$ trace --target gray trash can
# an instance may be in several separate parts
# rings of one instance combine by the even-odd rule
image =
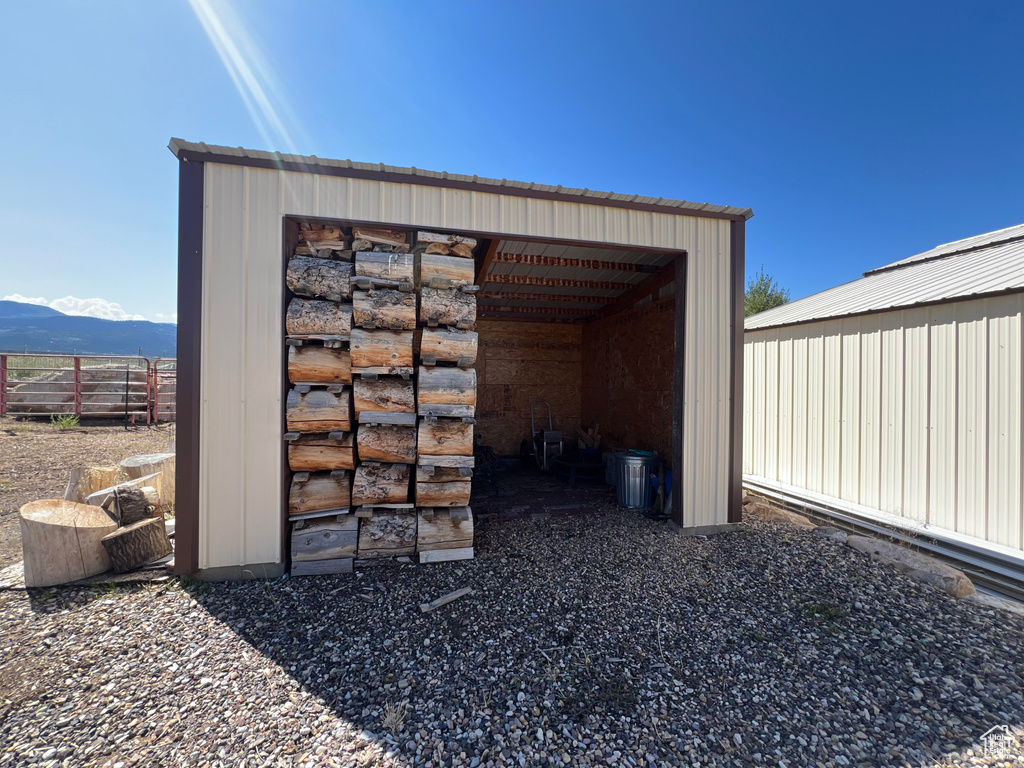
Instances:
[[[653,489],[650,480],[650,474],[656,474],[659,461],[658,455],[639,455],[632,453],[623,453],[616,456],[617,477],[618,481],[616,487],[617,503],[621,506],[628,508],[648,508],[652,506]]]
[[[618,480],[618,457],[624,454],[624,451],[613,450],[615,451],[606,451],[603,455],[605,470],[605,481],[608,486],[616,487]]]

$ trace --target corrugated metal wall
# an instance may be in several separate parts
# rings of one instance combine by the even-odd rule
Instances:
[[[1024,549],[1024,512],[1022,492],[1022,317],[1024,293],[745,333],[743,473],[791,485],[905,518],[909,523],[925,523],[1015,549]]]
[[[682,482],[685,525],[711,525],[727,522],[730,386],[730,294],[729,221],[450,189],[207,163],[205,173],[204,264],[201,405],[200,533],[199,568],[281,562],[281,438],[282,292],[282,221],[286,214],[566,240],[579,240],[686,250],[690,255],[688,271],[684,464],[691,472]]]

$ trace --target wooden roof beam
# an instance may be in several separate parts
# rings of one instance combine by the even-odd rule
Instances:
[[[476,285],[482,285],[482,281],[486,275],[495,257],[500,241],[497,237],[487,241],[486,248],[477,268],[475,281]]]
[[[476,294],[479,299],[519,300],[539,302],[551,302],[582,305],[591,304],[606,304],[614,299],[614,297],[603,297],[583,295],[574,295],[551,293],[513,293],[497,291],[482,291]]]
[[[649,295],[653,301],[658,299],[658,293],[661,288],[675,280],[675,261],[673,261],[645,280],[631,287],[629,291],[615,298],[612,303],[607,305],[590,318],[594,320],[610,316],[633,306],[638,301]],[[684,258],[681,255],[675,258]]]
[[[584,317],[591,313],[585,310],[564,308],[534,307],[509,307],[490,305],[478,307],[478,314],[483,314],[493,312],[506,312],[516,314],[562,315],[570,315]]]
[[[518,264],[526,266],[557,267],[597,270],[607,270],[628,273],[655,273],[660,268],[654,265],[591,259],[581,259],[530,254],[498,253],[492,258],[492,263]]]
[[[478,280],[478,285],[491,284],[503,284],[542,287],[555,287],[626,291],[634,287],[634,283],[605,281],[597,281],[515,275],[489,274]]]

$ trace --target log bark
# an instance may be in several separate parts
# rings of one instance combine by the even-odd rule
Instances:
[[[286,285],[294,294],[311,297],[324,297],[333,301],[339,301],[352,295],[351,277],[353,268],[350,263],[306,256],[294,256],[289,260],[286,275]]]
[[[171,554],[173,548],[167,535],[163,517],[144,519],[119,529],[103,537],[102,544],[109,557],[112,569],[118,573],[124,573]]]
[[[365,412],[415,413],[416,399],[413,381],[394,378],[381,378],[376,380],[357,379],[353,385],[354,407],[356,417]]]
[[[401,464],[362,463],[355,471],[353,480],[352,497],[352,506],[394,503],[409,503],[410,466]]]
[[[109,558],[101,543],[102,537],[118,529],[116,522],[99,507],[55,499],[31,502],[21,507],[19,517],[23,554],[25,583],[27,587],[44,587],[66,583],[102,573],[110,568]]]
[[[472,514],[460,515],[452,515],[455,510],[426,508],[418,510],[417,552],[427,551],[473,547],[474,529]]]
[[[159,504],[159,498],[157,492],[152,486],[146,487],[139,487],[123,486],[115,489],[115,511],[119,525],[128,526],[155,516],[164,516]]]
[[[323,575],[348,574],[353,572],[353,557],[328,560],[324,560],[293,563],[291,570],[291,576]]]
[[[288,366],[289,382],[296,383],[352,384],[352,379],[350,354],[348,349],[331,349],[316,345],[307,345],[299,347],[288,346]]]
[[[420,320],[431,327],[442,326],[450,326],[462,329],[470,329],[474,326],[476,318],[476,299],[472,294],[463,292],[457,288],[439,289],[424,287],[421,289],[420,310]]]
[[[352,431],[351,410],[351,390],[346,386],[340,393],[332,393],[324,389],[313,389],[304,394],[295,389],[289,390],[286,402],[286,424],[288,431],[309,432]]]
[[[472,477],[472,467],[421,466],[417,466],[416,471],[416,481],[419,483],[436,483],[459,482],[471,483]],[[445,457],[436,457],[440,459]]]
[[[293,475],[289,493],[288,515],[296,515],[325,510],[349,508],[351,503],[351,473],[347,470],[336,470],[332,472],[300,473]]]
[[[165,513],[175,509],[175,488],[176,462],[174,453],[155,453],[131,456],[121,461],[119,465],[129,479],[134,480],[160,472],[158,480],[147,480],[147,485],[151,485],[156,488],[159,494],[160,505]]]
[[[304,435],[288,443],[289,468],[293,471],[311,471],[341,469],[355,469],[353,433],[349,432],[342,439],[332,440],[324,435]]]
[[[437,367],[431,368],[420,366],[418,376],[418,401],[419,405],[452,404],[475,406],[477,401],[477,378],[475,369],[445,368]]]
[[[293,524],[291,539],[291,556],[293,562],[328,560],[355,556],[357,550],[359,519],[352,515],[342,515],[335,518],[305,522],[300,521]]]
[[[408,248],[408,238],[405,232],[380,228],[353,227],[353,237],[357,239],[363,239],[375,244],[404,247]]]
[[[360,424],[357,434],[357,450],[360,461],[377,461],[404,464],[413,464],[416,460],[416,430],[415,426],[377,425]]]
[[[99,490],[114,485],[119,467],[113,467],[79,467],[72,470],[67,488],[65,492],[65,500],[80,504],[84,502],[89,495]]]
[[[425,463],[423,456],[437,455],[442,456],[473,456],[473,425],[464,423],[457,419],[421,419],[419,427],[417,445],[417,449],[420,456],[420,464]]]
[[[353,325],[362,328],[375,328],[397,330],[411,330],[416,328],[416,294],[409,292],[404,292],[393,289],[372,289],[368,291],[355,291],[353,298]]]
[[[413,331],[374,330],[370,331],[357,328],[352,331],[350,348],[353,369],[383,367],[408,367],[413,365]]]
[[[464,506],[470,503],[472,483],[459,481],[457,482],[417,482],[415,490],[415,502],[417,506],[445,507]]]
[[[329,226],[318,229],[298,230],[298,238],[300,242],[315,243],[319,243],[325,241],[341,241],[345,240],[344,233],[340,227],[331,227]]]
[[[470,237],[451,234],[426,231],[417,231],[416,236],[416,244],[430,244],[434,243],[452,246],[456,244],[462,243],[474,248],[477,246],[477,239]]]
[[[390,557],[411,555],[415,553],[416,545],[417,515],[413,513],[391,513],[375,512],[372,516],[361,520],[359,534],[358,557],[365,558]]]
[[[365,277],[391,281],[399,283],[413,283],[414,267],[414,258],[411,254],[403,253],[381,253],[370,251],[363,251],[355,253],[355,277]]]
[[[462,365],[472,365],[476,362],[478,347],[478,335],[475,331],[461,330],[451,330],[424,328],[422,334],[420,346],[420,354],[422,359],[437,362],[456,362]]]
[[[426,252],[419,256],[419,285],[424,286],[447,287],[472,285],[475,277],[474,262],[469,259],[453,256],[437,255]]]
[[[351,304],[340,304],[335,302],[307,299],[293,298],[288,305],[286,320],[286,333],[291,336],[302,336],[311,335],[348,337],[351,333],[352,309]]]

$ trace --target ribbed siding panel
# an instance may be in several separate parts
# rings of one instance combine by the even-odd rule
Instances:
[[[929,525],[1017,549],[1024,549],[1024,388],[1022,380],[1022,315],[1024,296],[1014,295],[937,306],[746,333],[745,393],[755,401],[743,405],[755,420],[744,446],[744,466],[752,475],[804,488]],[[791,425],[777,424],[780,443],[757,439],[757,414],[785,416],[789,408]],[[781,338],[780,366],[774,368],[770,354],[762,354]],[[799,449],[801,419],[806,425],[806,452]],[[774,388],[757,384],[775,375],[781,377]],[[798,476],[802,452],[806,457],[806,477]],[[794,439],[791,452],[783,443],[787,433]],[[806,367],[801,362],[801,346],[806,343]],[[786,348],[793,337],[792,366]]]
[[[461,190],[278,171],[207,163],[205,177],[204,261],[201,397],[200,538],[199,564],[201,569],[281,561],[282,436],[281,413],[283,264],[281,251],[283,217],[292,215],[564,240],[573,239],[629,246],[684,250],[689,254],[683,452],[684,476],[679,484],[686,526],[721,525],[728,520],[731,296],[729,233],[730,222]]]

